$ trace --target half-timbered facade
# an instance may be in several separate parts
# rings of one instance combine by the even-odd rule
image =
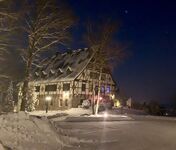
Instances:
[[[94,58],[90,49],[84,48],[85,49],[80,49],[64,53],[58,53],[53,56],[42,61],[35,70],[33,76],[33,80],[29,83],[35,87],[35,93],[37,96],[37,100],[35,105],[36,109],[41,110],[45,109],[45,100],[47,96],[51,96],[50,109],[54,110],[75,107],[81,105],[83,100],[88,99],[92,100],[94,95],[94,99],[98,98],[97,97],[98,87],[99,73],[95,66],[92,63],[95,58]],[[101,82],[101,96],[110,96],[115,93],[116,87],[115,83],[112,78],[111,74],[105,69],[102,73],[101,79],[100,84]]]

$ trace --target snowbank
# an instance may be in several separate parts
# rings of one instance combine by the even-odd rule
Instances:
[[[14,150],[56,150],[60,149],[62,144],[61,143],[58,136],[54,131],[50,125],[47,119],[41,119],[34,117],[30,116],[27,114],[23,112],[18,112],[20,113],[12,113],[1,115],[0,116],[0,140],[4,146],[8,147]]]
[[[91,113],[91,109],[75,108],[70,108],[72,109],[63,110],[51,111],[51,110],[47,113],[44,111],[37,111],[29,112],[30,115],[35,116],[45,116],[49,118],[49,119],[51,118],[55,118],[55,120],[61,120],[66,118],[67,117],[77,117],[85,114],[90,115],[91,115],[92,111]]]

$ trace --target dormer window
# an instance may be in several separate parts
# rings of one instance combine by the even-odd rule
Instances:
[[[42,71],[42,74],[45,76],[48,74],[44,71]]]
[[[42,71],[42,76],[43,78],[47,76],[47,73],[44,71]]]
[[[60,68],[59,67],[57,74],[59,77],[62,73],[63,75],[63,70]]]
[[[38,77],[39,77],[39,73],[37,72],[35,72],[35,76]]]
[[[55,72],[52,68],[50,71],[51,74],[55,74]]]
[[[69,66],[68,66],[66,71],[67,73],[68,74],[69,74],[73,71],[71,67]]]
[[[63,71],[60,67],[59,70],[59,72],[63,73]]]
[[[52,68],[49,73],[49,76],[53,76],[55,73],[55,72]]]

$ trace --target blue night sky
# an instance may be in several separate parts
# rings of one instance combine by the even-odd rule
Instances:
[[[130,96],[134,99],[141,101],[145,100],[146,101],[154,100],[159,101],[163,103],[168,103],[176,94],[176,23],[176,12],[175,10],[176,2],[173,1],[171,2],[165,0],[164,2],[156,1],[152,1],[148,0],[143,2],[142,1],[122,0],[69,0],[69,3],[73,9],[79,20],[73,31],[74,42],[73,40],[72,48],[77,48],[85,46],[82,40],[82,34],[84,33],[86,21],[89,19],[98,20],[105,16],[109,16],[115,20],[119,20],[122,24],[116,39],[127,43],[130,43],[129,50],[131,54],[120,66],[115,69],[113,75],[119,86],[121,92],[130,97]]]

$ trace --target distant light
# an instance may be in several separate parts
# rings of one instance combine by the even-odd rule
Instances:
[[[108,117],[108,113],[106,112],[103,114],[104,118],[107,118]]]
[[[50,96],[46,96],[45,100],[47,101],[51,101],[52,97]]]
[[[102,100],[102,97],[100,97],[100,100]]]

